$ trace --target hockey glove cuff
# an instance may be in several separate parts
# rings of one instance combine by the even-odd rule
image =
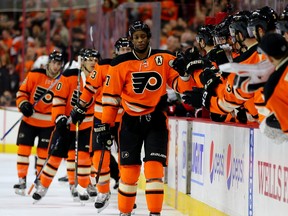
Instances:
[[[94,127],[94,131],[96,134],[96,142],[104,146],[108,149],[110,149],[113,144],[113,139],[110,128],[109,124],[100,124],[96,126],[98,127]]]
[[[64,136],[67,135],[67,134],[69,130],[69,125],[67,125],[67,120],[68,120],[66,116],[65,115],[61,115],[57,117],[55,123],[56,121],[56,130],[59,132],[60,136]]]
[[[184,92],[184,96],[182,98],[184,101],[184,103],[188,104],[194,107],[195,108],[201,108],[202,106],[202,100],[204,92],[205,92],[203,88],[199,88],[193,87],[192,91],[186,91]]]
[[[29,102],[23,102],[20,107],[21,108],[19,108],[22,113],[25,117],[29,117],[33,115],[34,111],[33,105]]]
[[[174,60],[172,64],[173,69],[174,69],[178,72],[181,77],[184,76],[185,76],[186,70],[186,63],[184,55],[182,52],[179,52]]]
[[[78,104],[76,105],[75,105],[70,114],[72,121],[73,124],[76,124],[78,122],[80,124],[81,124],[85,117],[85,113],[87,110],[86,108],[81,106]]]

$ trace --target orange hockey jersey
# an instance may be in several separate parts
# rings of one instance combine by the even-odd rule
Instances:
[[[28,73],[27,77],[23,81],[16,95],[16,101],[17,107],[21,106],[23,102],[27,101],[34,105],[35,103],[34,109],[35,111],[32,116],[28,117],[23,116],[23,121],[33,126],[40,127],[49,127],[54,126],[54,120],[52,123],[51,118],[52,100],[54,95],[53,90],[48,88],[58,80],[50,78],[46,75],[46,69],[37,69]],[[48,93],[46,91],[49,89]],[[44,93],[46,95],[43,97]],[[38,100],[41,98],[40,102]]]
[[[288,59],[286,56],[286,59],[277,67],[275,72],[271,75],[264,87],[264,92],[266,105],[269,110],[274,113],[276,117],[280,124],[282,131],[287,134],[288,132],[288,117],[287,113],[288,105],[288,97],[287,93],[288,85]]]
[[[226,114],[231,112],[236,108],[237,108],[245,103],[249,100],[247,103],[245,108],[247,108],[249,112],[252,116],[257,116],[257,111],[255,107],[254,103],[252,103],[250,99],[254,97],[254,93],[246,93],[238,89],[233,88],[234,81],[235,77],[235,73],[231,73],[227,78],[227,82],[225,83],[226,87],[222,94],[218,95],[218,97],[211,97],[210,111],[216,113],[222,114]],[[239,62],[241,64],[254,64],[259,62],[263,60],[261,55],[257,52],[257,44],[254,45],[244,53],[235,59],[235,62]]]
[[[150,50],[146,59],[141,60],[135,55],[134,51],[116,57],[111,63],[107,77],[107,81],[103,89],[103,95],[102,99],[103,109],[102,122],[112,124],[114,123],[120,103],[121,103],[125,112],[132,116],[138,116],[145,115],[154,111],[162,96],[166,95],[166,84],[176,91],[181,93],[187,90],[191,90],[193,86],[197,86],[191,76],[183,78],[179,76],[178,72],[174,70],[171,66],[175,58],[176,57],[165,51],[161,50]]]
[[[52,117],[53,123],[59,115],[65,115],[69,117],[71,111],[76,104],[78,99],[78,90],[77,86],[78,80],[78,72],[79,70],[75,68],[76,69],[72,69],[66,70],[59,80],[59,81],[56,87],[55,86],[54,94],[52,112]],[[88,109],[86,113],[86,116],[82,123],[79,127],[79,130],[82,130],[92,126],[93,118],[93,102],[94,98],[91,98],[88,104]],[[81,95],[81,91],[83,90],[83,81],[80,75],[80,86],[79,91],[80,89],[79,95]],[[75,131],[75,125],[71,123],[70,129],[71,131]]]
[[[83,92],[80,98],[80,100],[84,102],[85,104],[90,101],[93,96],[95,97],[94,114],[95,117],[101,120],[102,118],[102,114],[103,110],[102,105],[102,95],[103,85],[105,85],[107,73],[108,73],[109,67],[112,60],[113,59],[103,59],[98,63],[96,64],[94,69],[95,69],[87,79],[86,84],[83,90]],[[117,114],[116,122],[119,122],[122,116],[123,112],[123,108],[121,106],[118,111],[118,116]]]

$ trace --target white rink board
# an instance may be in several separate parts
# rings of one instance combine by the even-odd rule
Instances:
[[[191,196],[196,199],[201,201],[229,215],[238,216],[247,215],[247,207],[248,203],[246,195],[248,191],[249,154],[248,150],[249,142],[249,129],[239,127],[206,123],[193,122],[192,127],[192,158],[191,181]]]
[[[167,175],[169,178],[167,179],[167,183],[169,187],[176,189],[176,168],[177,164],[176,159],[176,124],[177,120],[173,119],[169,119],[168,124],[169,129],[170,133],[169,134],[169,151],[168,160]]]
[[[189,151],[187,151],[188,147],[188,121],[184,120],[178,120],[178,130],[176,133],[178,134],[177,138],[178,152],[178,191],[183,193],[186,194],[190,191],[187,190],[187,179],[188,159],[187,161]]]
[[[254,216],[268,216],[272,215],[283,216],[288,216],[288,143],[278,144],[267,138],[257,129],[255,132],[254,159]]]
[[[18,109],[14,107],[10,107],[7,109],[15,110],[15,112],[9,111],[7,111],[0,109],[0,138],[2,138],[5,133],[11,128],[16,121],[20,119],[22,115],[20,112],[16,112],[17,110]],[[2,142],[0,139],[0,143],[16,144],[16,141],[18,130],[20,123],[20,121],[8,134]]]

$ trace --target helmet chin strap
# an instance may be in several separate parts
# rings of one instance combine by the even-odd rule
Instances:
[[[90,73],[91,71],[90,72],[84,64],[81,68],[81,71],[83,71],[85,73],[85,72]],[[83,70],[82,69],[83,67],[85,69]]]

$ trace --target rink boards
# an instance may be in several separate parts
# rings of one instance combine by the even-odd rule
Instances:
[[[188,215],[195,216],[220,216],[224,215],[243,216],[254,216],[287,215],[288,209],[288,159],[287,155],[288,149],[287,144],[278,144],[267,138],[257,128],[231,124],[221,124],[195,119],[175,118],[173,117],[169,119],[170,138],[169,139],[169,162],[168,166],[165,170],[165,202],[171,206]],[[0,110],[0,137],[20,118],[20,113],[10,112]],[[15,145],[18,127],[18,124],[7,136],[4,142],[0,141],[0,152],[16,152],[16,147]],[[139,187],[144,188],[145,182],[143,174],[139,182]]]

